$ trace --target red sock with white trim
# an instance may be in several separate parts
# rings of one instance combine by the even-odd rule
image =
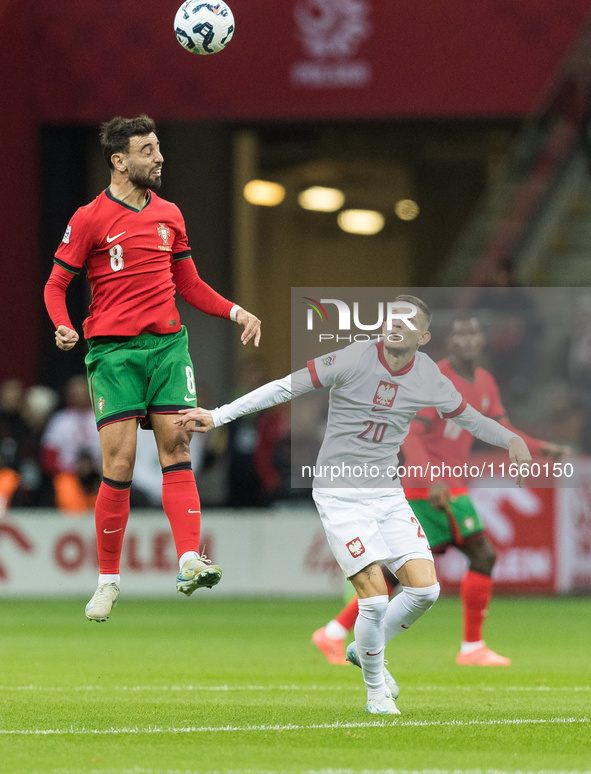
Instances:
[[[97,548],[99,563],[99,571],[101,575],[118,575],[122,546],[130,509],[130,490],[131,482],[119,482],[103,477],[95,504],[95,522],[97,541]]]
[[[200,500],[190,462],[168,466],[162,469],[163,477],[163,484],[162,505],[170,523],[178,559],[187,552],[195,551],[199,555],[200,525]]]
[[[358,615],[358,598],[356,594],[334,619],[334,620],[340,624],[345,630],[350,631],[354,625]]]
[[[460,597],[462,602],[463,618],[463,642],[474,643],[483,641],[483,627],[492,594],[492,577],[469,569],[460,583]]]

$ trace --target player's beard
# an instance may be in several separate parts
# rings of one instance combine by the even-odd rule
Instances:
[[[131,164],[128,171],[128,179],[133,185],[139,188],[149,189],[154,191],[159,189],[161,185],[161,177],[151,177],[150,173],[147,174]]]

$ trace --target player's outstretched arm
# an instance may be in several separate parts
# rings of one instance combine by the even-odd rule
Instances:
[[[260,320],[254,315],[227,300],[202,280],[191,257],[183,260],[172,261],[172,272],[175,285],[182,298],[196,308],[210,315],[228,318],[228,312],[244,329],[241,336],[241,340],[244,345],[254,336],[254,344],[258,347],[260,339]],[[235,309],[235,318],[231,313]]]
[[[297,396],[313,390],[314,385],[307,369],[302,369],[290,375],[262,386],[238,398],[231,403],[214,409],[210,412],[204,409],[184,409],[179,411],[179,417],[173,420],[175,424],[184,426],[193,432],[207,432],[214,427],[218,427],[234,420],[246,414],[253,413],[288,401]],[[190,423],[196,421],[201,423],[200,427],[191,428]]]
[[[60,325],[55,332],[56,346],[62,350],[67,351],[73,348],[79,339],[78,333],[74,330],[64,325]]]
[[[256,316],[241,308],[236,311],[236,322],[241,325],[244,329],[241,335],[241,340],[244,345],[254,337],[254,346],[258,348],[261,336],[261,322]]]
[[[195,408],[184,409],[179,411],[180,416],[174,419],[173,423],[181,426],[192,433],[206,433],[215,427],[214,421],[211,412],[203,408],[199,407]]]
[[[572,449],[567,446],[535,438],[514,427],[505,415],[498,421],[505,427],[513,433],[519,436],[524,440],[533,456],[543,456],[557,462],[561,462],[572,456]]]
[[[510,461],[518,466],[518,473],[516,477],[517,486],[522,486],[523,482],[529,471],[531,456],[528,446],[523,439],[497,421],[484,416],[468,404],[462,413],[454,417],[454,421],[477,438],[487,443],[508,449]]]
[[[451,497],[449,489],[444,482],[438,482],[429,488],[429,501],[433,508],[440,510],[445,510],[449,505],[450,497]]]

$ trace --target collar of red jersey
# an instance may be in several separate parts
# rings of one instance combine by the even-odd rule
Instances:
[[[110,186],[105,189],[105,195],[113,202],[134,212],[140,212],[148,206],[151,201],[152,196],[152,192],[149,190],[147,190],[147,194],[145,202],[142,208],[139,209],[119,199],[113,195],[111,191]]]

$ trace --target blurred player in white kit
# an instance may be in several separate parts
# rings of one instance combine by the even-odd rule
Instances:
[[[409,294],[396,297],[400,317],[391,319],[380,341],[359,342],[308,362],[307,367],[263,386],[212,412],[200,408],[184,410],[176,422],[195,432],[206,432],[245,414],[275,405],[317,388],[330,387],[329,414],[324,438],[314,470],[313,495],[332,553],[359,596],[359,613],[355,626],[356,653],[367,689],[366,712],[373,714],[400,714],[395,702],[399,688],[384,665],[384,648],[388,641],[410,627],[437,600],[440,590],[428,541],[404,495],[396,474],[398,452],[416,413],[426,407],[435,407],[442,417],[451,418],[476,437],[488,443],[508,449],[510,460],[526,473],[531,457],[523,439],[470,407],[429,356],[417,351],[430,340],[431,311],[423,301]],[[386,566],[399,580],[403,590],[390,601],[380,563]]]

